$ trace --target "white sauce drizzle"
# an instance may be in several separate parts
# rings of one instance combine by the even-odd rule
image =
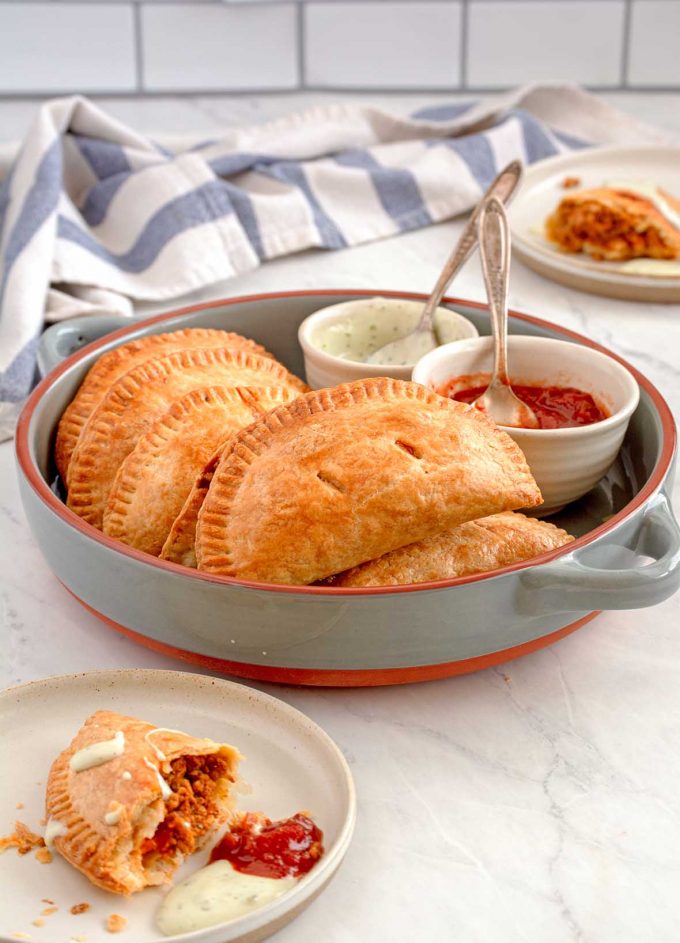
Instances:
[[[112,739],[94,743],[77,751],[70,759],[70,768],[77,773],[103,764],[123,754],[125,747],[125,739],[122,731],[117,731]]]
[[[163,800],[167,800],[172,795],[172,791],[167,783],[162,776],[159,770],[148,759],[144,759],[144,764],[156,774],[161,791],[161,793]]]
[[[132,779],[132,775],[129,771],[125,770],[127,771],[123,771],[121,778],[126,781],[128,781]]]
[[[296,878],[273,879],[245,874],[234,869],[228,861],[219,860],[201,869],[174,887],[163,900],[156,918],[158,926],[162,933],[168,936],[205,928],[241,916],[266,905],[292,888],[297,882]]]
[[[123,809],[122,806],[118,806],[118,807],[106,813],[104,817],[105,824],[112,826],[118,824],[121,818]]]
[[[45,845],[50,851],[54,849],[54,838],[65,835],[68,830],[65,825],[54,818],[49,818],[49,819],[45,828],[44,837]]]
[[[173,733],[183,735],[182,732],[172,728],[159,727],[151,730],[145,734],[144,738],[147,743],[154,751],[157,757],[160,761],[164,761],[168,757],[148,738],[153,734],[164,732]]]

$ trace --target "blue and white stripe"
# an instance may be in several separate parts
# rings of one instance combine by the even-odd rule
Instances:
[[[172,153],[124,127],[83,98],[59,99],[42,105],[12,170],[0,186],[0,431],[10,435],[17,409],[35,381],[35,347],[45,321],[80,309],[97,310],[86,294],[94,287],[100,297],[122,301],[170,299],[249,270],[272,257],[313,247],[336,249],[425,226],[470,209],[499,169],[515,156],[529,163],[586,143],[549,128],[521,106],[521,95],[500,109],[497,102],[438,105],[401,118],[374,109],[344,106],[325,107],[256,127],[227,131],[223,137]],[[58,311],[50,302],[58,293],[63,303]]]

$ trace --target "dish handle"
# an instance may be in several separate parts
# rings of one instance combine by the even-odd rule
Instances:
[[[643,608],[657,604],[672,595],[680,586],[680,529],[665,495],[660,493],[650,503],[631,548],[636,554],[652,557],[654,562],[645,565],[626,568],[609,568],[592,566],[587,560],[595,554],[602,556],[603,546],[586,547],[576,551],[569,557],[528,570],[521,574],[520,607],[526,614],[537,615],[544,613]]]
[[[79,316],[55,323],[44,331],[40,339],[37,357],[39,373],[43,377],[68,357],[85,346],[112,332],[130,324],[131,319],[122,315],[88,315]]]

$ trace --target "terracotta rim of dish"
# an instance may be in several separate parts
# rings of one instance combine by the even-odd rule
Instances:
[[[19,466],[32,488],[43,502],[68,525],[89,539],[141,563],[188,579],[271,592],[327,596],[358,596],[396,594],[415,591],[440,590],[501,576],[547,562],[583,548],[610,531],[644,504],[660,487],[671,465],[676,445],[676,430],[670,409],[662,396],[650,381],[629,363],[588,338],[561,326],[514,310],[508,311],[511,317],[550,330],[603,353],[625,366],[652,400],[659,415],[662,428],[662,444],[661,453],[648,480],[635,497],[609,520],[563,547],[491,572],[464,577],[387,587],[344,588],[266,583],[208,574],[148,555],[105,535],[67,508],[45,481],[31,455],[29,433],[32,416],[38,404],[56,380],[85,356],[144,327],[165,322],[181,316],[237,304],[305,297],[366,297],[367,290],[327,289],[265,293],[218,300],[189,306],[131,324],[88,345],[66,359],[43,379],[29,397],[19,417],[16,433],[16,453]],[[419,292],[376,291],[380,296],[425,301],[428,296]],[[459,304],[482,311],[488,310],[485,304],[460,298],[444,297],[441,304]]]
[[[109,628],[152,651],[186,662],[206,671],[214,671],[244,679],[282,684],[333,688],[391,686],[439,680],[483,670],[531,654],[559,641],[589,623],[601,614],[601,610],[594,611],[544,636],[490,653],[447,662],[400,667],[378,668],[314,668],[280,667],[226,659],[177,647],[129,628],[109,618],[78,597],[65,583],[61,584],[77,602]]]

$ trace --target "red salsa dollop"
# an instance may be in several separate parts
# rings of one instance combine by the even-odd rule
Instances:
[[[530,407],[536,415],[541,429],[552,429],[574,427],[592,424],[607,418],[607,414],[596,402],[590,393],[571,387],[547,386],[536,386],[512,384],[511,388],[518,398]],[[441,390],[442,394],[460,402],[471,403],[485,392],[486,384],[457,390],[461,378],[457,378]]]
[[[300,877],[311,869],[324,853],[322,832],[309,816],[301,812],[287,819],[273,822],[261,813],[246,813],[235,823],[211,852],[210,861],[227,860],[236,870],[253,875],[271,878]]]

